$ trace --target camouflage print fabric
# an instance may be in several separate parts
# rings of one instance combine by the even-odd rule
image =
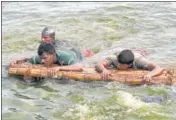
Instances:
[[[132,65],[132,68],[135,69],[140,69],[147,70],[148,61],[144,56],[137,52],[133,52],[134,56],[134,61]],[[118,61],[117,63],[118,60],[115,54],[113,55],[112,55],[106,58],[106,59],[108,62],[110,66],[110,67],[115,68],[118,66]]]

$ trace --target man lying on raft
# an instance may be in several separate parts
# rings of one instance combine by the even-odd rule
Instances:
[[[59,65],[59,67],[54,67],[58,70],[69,71],[82,71],[83,65],[82,63],[81,63],[83,59],[80,59],[80,57],[75,55],[77,54],[72,51],[66,50],[57,50],[56,52],[54,45],[51,43],[41,42],[41,43],[38,48],[38,55],[34,56],[30,58],[26,58],[19,60],[15,61],[14,63],[29,62],[33,64],[42,64],[47,67],[52,67],[54,63]]]
[[[55,48],[53,44],[52,43],[42,42],[41,43],[38,48],[38,55],[30,58],[26,58],[19,60],[15,61],[14,63],[30,62],[32,64],[42,64],[47,67],[49,68],[51,67],[53,68],[49,71],[54,75],[57,71],[81,71],[83,70],[83,66],[82,61],[84,59],[80,59],[83,57],[77,56],[77,54],[75,52],[67,50],[55,50]],[[60,66],[53,66],[54,64],[58,64]]]
[[[113,76],[108,70],[107,68],[116,68],[121,70],[132,69],[139,69],[152,71],[147,74],[143,76],[143,80],[145,81],[149,81],[151,80],[153,76],[160,74],[163,70],[160,66],[153,63],[154,62],[149,61],[141,54],[140,54],[137,52],[129,50],[124,50],[117,54],[116,52],[116,54],[106,58],[106,59],[103,60],[98,62],[95,67],[96,71],[100,73],[103,80],[107,80],[109,76]]]

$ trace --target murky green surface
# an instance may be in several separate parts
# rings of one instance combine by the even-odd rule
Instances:
[[[176,4],[171,2],[85,2],[2,2],[2,119],[5,120],[176,120],[176,86],[155,85],[151,86],[144,85],[140,86],[130,86],[115,82],[108,82],[100,81],[86,82],[70,80],[60,80],[48,79],[42,83],[33,85],[22,82],[17,78],[7,76],[7,66],[11,60],[23,57],[29,57],[36,54],[40,39],[41,30],[48,25],[53,26],[56,30],[56,39],[63,40],[74,41],[84,48],[91,49],[99,53],[90,58],[86,58],[84,62],[89,67],[93,66],[96,61],[110,54],[125,48],[134,48],[146,50],[149,54],[148,58],[164,67],[176,67],[176,37],[175,33],[176,29]],[[152,102],[146,102],[146,100],[152,100]]]

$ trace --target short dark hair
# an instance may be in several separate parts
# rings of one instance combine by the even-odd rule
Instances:
[[[45,52],[49,54],[55,54],[56,52],[54,45],[51,43],[41,42],[41,43],[38,48],[38,55],[40,56]]]
[[[54,41],[55,37],[55,31],[50,27],[45,27],[42,31],[41,36],[42,38],[47,35],[47,36],[51,36],[49,37],[53,38]]]
[[[132,63],[133,63],[134,59],[134,55],[131,50],[124,50],[122,51],[121,51],[119,55],[117,57],[119,63],[122,64],[128,64],[128,65]]]

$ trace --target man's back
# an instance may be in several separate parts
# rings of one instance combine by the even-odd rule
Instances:
[[[54,44],[54,45],[57,51],[58,50],[62,50],[73,51],[76,55],[78,58],[78,59],[82,61],[84,58],[84,56],[80,47],[77,47],[79,46],[75,43],[70,41],[64,40],[57,40]]]

